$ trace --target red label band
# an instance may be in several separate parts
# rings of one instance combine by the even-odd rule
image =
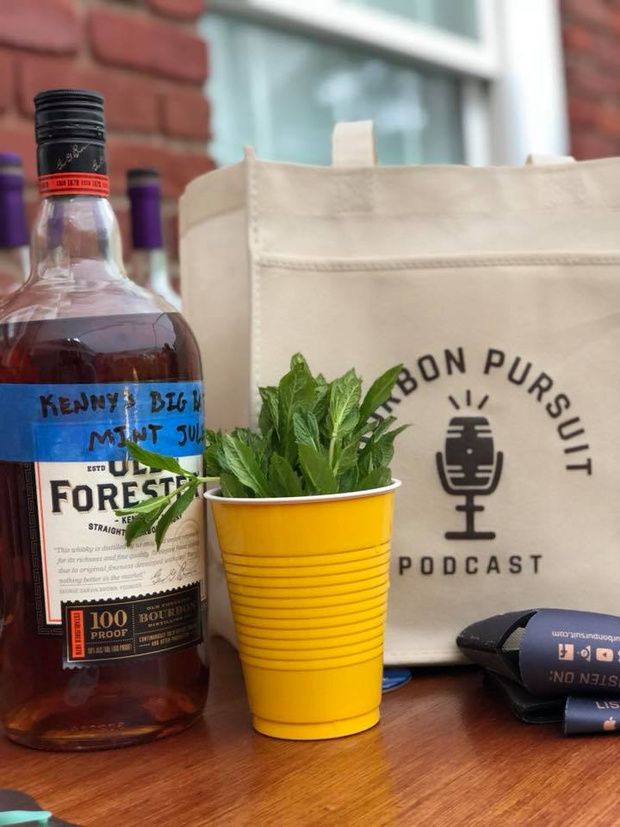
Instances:
[[[108,175],[74,172],[72,173],[56,173],[39,177],[39,191],[41,196],[62,195],[95,195],[107,197],[110,191]]]
[[[76,659],[85,658],[84,627],[84,611],[80,609],[69,611],[70,618],[71,634],[71,658]]]

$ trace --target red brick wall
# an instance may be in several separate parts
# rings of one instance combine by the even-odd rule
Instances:
[[[579,160],[620,154],[620,0],[561,0],[561,8],[567,87],[568,105],[572,152]]]
[[[156,166],[162,175],[166,237],[172,254],[176,255],[176,200],[189,180],[213,167],[205,148],[209,133],[209,109],[201,89],[207,73],[207,49],[196,31],[196,22],[204,7],[204,0],[31,0],[0,0],[0,150],[13,150],[22,154],[26,174],[29,211],[32,216],[37,199],[35,147],[33,133],[33,94],[45,88],[74,86],[97,89],[105,95],[108,136],[108,160],[114,204],[127,246],[127,203],[124,195],[126,169],[133,166]]]

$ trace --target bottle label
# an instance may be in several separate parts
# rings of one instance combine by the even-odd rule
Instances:
[[[42,197],[57,195],[92,195],[106,197],[110,194],[109,180],[106,175],[83,173],[59,173],[39,177],[39,192]]]
[[[70,666],[140,656],[196,644],[201,640],[200,605],[205,598],[204,511],[200,494],[172,525],[158,550],[152,533],[138,538],[127,548],[124,534],[130,518],[114,514],[146,498],[168,494],[184,482],[184,478],[164,470],[146,467],[129,458],[124,442],[128,438],[147,448],[176,457],[184,471],[202,473],[203,399],[201,382],[149,382],[82,385],[0,385],[0,410],[10,412],[0,433],[0,460],[28,463],[34,470],[33,491],[37,506],[34,516],[33,571],[38,632],[64,636],[64,664]]]
[[[91,195],[107,197],[110,191],[107,173],[104,142],[98,141],[52,141],[40,145],[38,150],[39,190],[43,197],[57,195]]]
[[[64,651],[64,665],[71,666],[88,663],[131,658],[182,648],[199,643],[201,639],[200,588],[198,583],[161,594],[156,594],[137,599],[78,602],[63,605]]]
[[[120,460],[126,458],[125,440],[129,439],[148,449],[167,455],[182,457],[201,453],[203,442],[203,396],[201,382],[128,382],[124,383],[83,384],[0,384],[0,410],[5,414],[0,432],[0,460],[24,462],[40,461],[55,462],[71,461]]]
[[[125,530],[130,518],[115,516],[115,510],[130,506],[148,497],[169,493],[184,480],[168,472],[148,469],[131,460],[95,463],[35,463],[35,482],[37,495],[40,559],[40,590],[43,626],[61,626],[63,619],[63,605],[76,601],[96,601],[143,596],[197,583],[204,589],[204,563],[202,559],[203,511],[202,497],[198,497],[177,521],[172,524],[158,551],[152,534],[137,538],[129,548],[125,542]],[[182,468],[197,473],[201,471],[202,455],[180,458]]]

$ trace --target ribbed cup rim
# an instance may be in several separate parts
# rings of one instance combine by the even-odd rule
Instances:
[[[220,487],[204,493],[206,499],[220,502],[250,505],[279,504],[301,504],[365,498],[391,492],[401,487],[402,483],[399,479],[393,479],[390,485],[379,488],[369,489],[357,492],[346,492],[323,495],[313,495],[297,497],[248,498],[222,497]]]

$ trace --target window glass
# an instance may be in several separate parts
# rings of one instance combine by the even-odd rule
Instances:
[[[379,160],[382,164],[463,162],[463,147],[460,124],[460,85],[456,76],[391,60],[371,51],[272,28],[212,12],[203,19],[203,32],[209,43],[211,71],[207,92],[212,104],[212,125],[214,136],[210,149],[217,163],[226,164],[241,159],[243,145],[253,145],[262,159],[323,164],[330,163],[332,126],[337,120],[374,120]]]
[[[387,13],[444,29],[456,34],[474,39],[478,38],[478,32],[476,8],[476,0],[343,0],[345,3],[370,7]]]

